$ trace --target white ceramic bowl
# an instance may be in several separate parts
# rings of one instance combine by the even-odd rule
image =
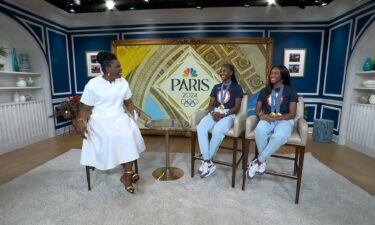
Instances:
[[[375,104],[375,95],[371,95],[369,99],[369,103],[371,104]]]
[[[366,80],[362,82],[363,87],[368,88],[375,88],[375,80]]]
[[[364,85],[375,85],[375,80],[366,80],[361,83]]]

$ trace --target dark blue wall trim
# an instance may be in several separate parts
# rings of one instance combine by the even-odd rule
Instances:
[[[368,15],[358,19],[357,26],[355,32],[356,37],[359,33],[364,27],[368,21],[373,15],[374,14],[370,14]]]
[[[362,14],[375,8],[375,4],[372,4],[374,3],[370,1],[345,13],[335,18],[328,22],[331,24],[331,25],[338,22],[338,21],[343,22],[351,18],[360,16]],[[339,21],[342,20],[344,21]]]
[[[335,97],[342,97],[343,93],[343,85],[345,75],[348,56],[349,52],[348,53],[350,41],[351,23],[345,23],[347,24],[342,24],[335,27],[330,30],[330,36],[328,54],[328,59],[326,75],[325,80],[324,95],[338,95]]]
[[[309,124],[312,124],[317,115],[316,116],[317,110],[317,104],[307,104],[309,103],[305,104],[306,111],[305,112],[306,122],[307,120]]]
[[[327,119],[329,119],[334,121],[334,130],[337,132],[339,129],[339,118],[341,115],[341,108],[334,106],[335,107],[323,105],[321,111],[322,109],[322,118]]]
[[[30,28],[35,34],[37,39],[38,37],[39,41],[43,43],[44,38],[43,27],[34,25],[35,24],[27,23]]]
[[[263,32],[232,32],[228,31],[218,32],[203,32],[205,31],[199,32],[190,32],[186,31],[182,33],[172,33],[174,32],[169,33],[165,33],[143,34],[126,34],[128,33],[123,34],[123,39],[145,39],[166,38],[256,38],[263,37]]]
[[[68,56],[67,35],[51,30],[47,30],[48,45],[49,47],[50,68],[52,76],[51,82],[52,86],[53,97],[72,94],[71,88],[69,65]]]
[[[330,22],[300,22],[292,21],[288,22],[284,21],[282,22],[209,22],[201,23],[203,22],[193,23],[174,23],[150,24],[128,25],[110,26],[106,26],[105,29],[114,30],[132,31],[149,30],[155,30],[155,27],[158,27],[158,30],[166,28],[167,29],[171,27],[183,27],[196,26],[200,28],[205,30],[214,27],[218,27],[214,29],[223,29],[223,26],[227,26],[225,30],[233,28],[247,28],[263,26],[265,27],[267,26],[284,27],[289,28],[288,26],[292,27],[299,26],[306,28],[306,26],[318,26],[316,27],[328,26]],[[69,28],[69,32],[79,32],[83,30],[89,30],[102,29],[105,27],[97,26],[92,26],[88,27],[83,27]]]

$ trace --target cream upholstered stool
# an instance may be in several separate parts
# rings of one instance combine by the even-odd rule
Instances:
[[[247,106],[248,96],[244,95],[241,103],[241,107],[235,118],[233,127],[226,133],[225,138],[231,138],[233,141],[233,147],[229,147],[221,146],[218,148],[224,149],[228,149],[233,151],[232,162],[228,162],[213,160],[212,161],[217,164],[232,167],[232,187],[235,188],[235,175],[237,167],[243,158],[245,154],[244,155],[246,149],[244,145],[245,143],[244,137],[245,127],[245,122],[247,115]],[[191,177],[194,177],[194,170],[195,160],[203,160],[202,155],[200,154],[196,155],[196,147],[197,131],[196,127],[199,123],[202,118],[209,112],[205,110],[201,110],[192,114],[190,122],[191,126]],[[238,150],[238,140],[242,138],[242,148]],[[242,153],[239,159],[237,161],[237,151]],[[243,169],[245,166],[244,161],[243,163]]]
[[[274,154],[270,157],[273,157],[290,160],[294,160],[294,171],[292,175],[274,171],[266,170],[267,174],[275,175],[297,180],[296,192],[295,199],[295,203],[298,204],[299,200],[300,189],[301,183],[303,166],[305,149],[307,141],[308,127],[306,120],[304,118],[304,102],[303,97],[298,97],[297,110],[294,129],[291,136],[285,145],[295,147],[295,153],[294,157],[287,156]],[[255,115],[247,118],[246,123],[245,140],[246,138],[246,148],[249,149],[249,145],[251,142],[255,142],[255,138],[254,131],[259,120]],[[245,190],[246,178],[246,167],[243,170],[243,180],[242,189]],[[244,161],[247,166],[248,162],[248,154],[249,150],[245,151]],[[255,144],[256,151],[255,152],[255,159],[258,154],[257,148]]]
[[[334,122],[333,120],[321,119],[315,119],[314,121],[312,139],[313,137],[313,140],[324,143],[327,143],[332,141],[333,132],[334,126]]]

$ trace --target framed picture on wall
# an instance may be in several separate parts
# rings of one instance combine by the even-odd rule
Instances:
[[[101,67],[99,63],[96,58],[96,54],[97,55],[99,51],[88,51],[90,52],[86,52],[86,57],[87,73],[88,77],[94,77],[98,76],[102,74]]]
[[[304,77],[305,65],[306,53],[306,49],[290,49],[286,48],[285,50],[284,48],[284,65],[289,69],[291,77]]]

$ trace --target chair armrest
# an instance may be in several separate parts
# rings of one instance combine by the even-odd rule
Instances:
[[[245,131],[245,121],[248,113],[244,112],[242,113],[237,114],[234,120],[233,130],[234,132],[234,136],[237,137],[243,132]]]
[[[192,131],[196,131],[196,127],[199,123],[202,118],[206,115],[207,115],[208,111],[209,110],[199,110],[195,112],[191,115],[190,119],[190,123],[191,129]]]
[[[245,135],[248,136],[246,135],[250,134],[250,132],[254,131],[259,121],[258,117],[255,115],[251,115],[253,116],[249,116],[246,120],[246,131]]]
[[[302,118],[301,117],[298,121],[298,125],[297,127],[299,134],[301,138],[301,144],[302,146],[306,146],[307,142],[308,130],[308,126],[306,120]]]

